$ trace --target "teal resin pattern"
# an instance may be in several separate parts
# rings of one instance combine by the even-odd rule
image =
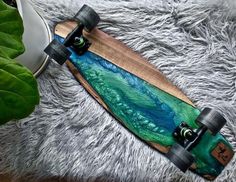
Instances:
[[[72,54],[70,60],[79,71],[87,82],[88,82],[104,101],[114,116],[120,120],[132,132],[145,141],[160,144],[164,146],[169,146],[174,143],[174,139],[172,136],[174,129],[183,121],[187,121],[194,128],[198,127],[194,121],[200,112],[198,109],[167,93],[150,84],[134,75],[120,68],[99,56],[89,51],[88,51],[81,56],[79,56],[71,49]],[[196,163],[197,169],[194,171],[202,175],[209,174],[216,177],[224,168],[210,153],[214,147],[220,141],[230,146],[224,138],[219,133],[214,137],[207,132],[199,144],[191,151],[193,155],[197,154]],[[63,41],[63,38],[56,36],[58,40]]]

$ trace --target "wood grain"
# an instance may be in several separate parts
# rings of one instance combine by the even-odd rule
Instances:
[[[175,86],[159,71],[145,59],[122,43],[98,29],[94,29],[93,31],[89,33],[84,31],[84,35],[92,44],[89,49],[92,52],[97,54],[121,68],[122,68],[142,79],[157,87],[162,90],[178,98],[191,105],[194,104],[188,99],[186,95],[182,92]],[[70,21],[66,21],[56,25],[55,29],[55,33],[65,38],[69,32],[70,33],[72,29],[76,27],[77,23]]]
[[[92,44],[88,50],[97,54],[116,65],[122,68],[144,80],[184,101],[192,105],[194,105],[177,87],[170,83],[162,73],[156,69],[142,57],[120,42],[108,35],[98,29],[94,29],[93,31],[89,33],[84,31],[84,35]],[[117,119],[104,102],[93,88],[89,84],[83,77],[78,70],[70,61],[65,61],[69,69],[75,77],[92,96],[112,115]],[[60,23],[56,25],[55,30],[55,34],[65,38],[77,25],[77,23],[70,21],[66,21]],[[170,148],[156,143],[148,142],[148,144],[159,151],[163,153],[167,153]],[[122,124],[124,122],[120,121]]]
[[[69,69],[75,77],[88,92],[96,99],[98,103],[102,105],[108,112],[122,124],[126,127],[120,119],[115,116],[109,108],[104,102],[102,99],[97,93],[83,77],[78,70],[70,61],[66,61],[66,63]],[[159,151],[163,153],[167,153],[169,151],[170,147],[163,146],[159,144],[150,142],[147,142],[148,144]]]
[[[75,77],[88,92],[96,99],[99,103],[100,104],[108,111],[111,113],[111,112],[108,107],[103,101],[99,95],[97,93],[90,85],[83,77],[77,69],[70,61],[66,61],[66,63],[69,69]]]

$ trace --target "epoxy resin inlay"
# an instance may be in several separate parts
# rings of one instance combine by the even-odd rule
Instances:
[[[115,65],[101,57],[89,51],[80,56],[79,56],[71,49],[72,53],[70,60],[84,78],[98,94],[102,99],[114,116],[120,120],[126,127],[142,139],[148,142],[156,143],[165,146],[169,146],[173,144],[174,140],[172,134],[177,125],[178,125],[183,121],[187,121],[194,128],[198,127],[194,121],[201,111],[192,106],[154,86],[132,74]],[[225,139],[222,136],[218,134],[214,137],[207,132],[201,141],[192,151],[193,156],[197,150],[198,156],[195,163],[198,168],[194,171],[201,174],[210,174],[214,176],[218,175],[223,168],[210,154],[212,150],[212,142],[216,145],[219,140],[225,143]],[[58,40],[63,41],[63,38],[56,36]]]

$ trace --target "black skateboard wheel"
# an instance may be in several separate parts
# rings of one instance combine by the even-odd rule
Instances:
[[[193,156],[189,151],[185,150],[182,146],[177,143],[175,143],[171,148],[169,151],[166,155],[167,158],[179,168],[182,172],[186,172],[187,169],[192,165],[194,161],[194,157]]]
[[[209,108],[204,108],[200,114],[197,118],[196,121],[200,124],[206,126],[208,129],[212,134],[212,135],[216,135],[226,123],[226,119],[218,112]]]
[[[96,27],[100,20],[100,18],[98,14],[90,7],[86,5],[82,5],[84,6],[79,10],[75,16],[75,20],[76,19],[81,23],[84,25],[85,30],[89,32]]]
[[[56,61],[58,64],[63,65],[68,58],[70,57],[71,53],[65,46],[56,40],[55,39],[45,48],[44,52],[49,55],[49,57]]]

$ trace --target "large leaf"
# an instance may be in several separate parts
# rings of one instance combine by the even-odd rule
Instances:
[[[3,124],[8,121],[12,119],[20,119],[25,117],[29,115],[34,109],[35,105],[39,103],[39,95],[36,80],[31,72],[26,68],[18,63],[13,59],[24,52],[24,46],[22,42],[23,27],[23,23],[21,18],[17,10],[7,5],[1,0],[0,1],[0,124]]]
[[[23,27],[23,23],[21,18],[18,12],[18,10],[5,4],[2,0],[0,0],[0,55],[1,57],[10,58],[14,58],[23,53],[24,51],[24,46],[22,42]]]
[[[11,119],[19,119],[23,118],[27,116],[34,110],[34,106],[39,103],[39,94],[37,88],[37,83],[30,71],[18,63],[12,60],[9,60],[4,58],[0,58],[0,125]]]

